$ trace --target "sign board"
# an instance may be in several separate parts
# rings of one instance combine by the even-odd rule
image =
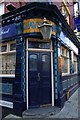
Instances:
[[[75,18],[74,19],[74,20],[76,27],[79,33],[80,31],[80,16],[79,16]]]
[[[15,36],[17,33],[15,24],[10,24],[10,25],[3,27],[0,28],[0,39],[3,39]]]
[[[13,102],[3,101],[5,100],[0,100],[0,106],[8,107],[9,108],[13,108]]]
[[[23,33],[29,33],[38,32],[36,33],[40,32],[40,28],[38,26],[42,25],[44,20],[45,19],[36,18],[32,18],[34,19],[27,19],[23,21]],[[55,23],[49,20],[46,21],[50,24],[52,24],[52,34],[55,35],[57,34],[57,28]]]

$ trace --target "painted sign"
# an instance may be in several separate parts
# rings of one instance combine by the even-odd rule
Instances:
[[[23,27],[24,31],[22,32],[26,33],[39,32],[40,32],[40,28],[39,30],[38,26],[42,25],[42,24],[44,20],[44,19],[35,18],[33,19],[28,19],[23,21]],[[57,28],[55,23],[49,20],[46,21],[50,24],[52,24],[52,34],[55,35],[56,35],[57,31]]]
[[[79,16],[75,18],[74,17],[75,24],[78,31],[79,33],[80,31],[80,16]]]
[[[10,24],[10,25],[3,27],[0,28],[0,39],[2,39],[12,37],[16,35],[17,33],[15,24]]]
[[[13,102],[3,101],[5,100],[0,100],[0,106],[8,107],[9,108],[13,108]]]

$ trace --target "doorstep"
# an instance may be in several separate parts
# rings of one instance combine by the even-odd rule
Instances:
[[[52,115],[54,115],[60,112],[61,108],[59,108],[54,106],[50,106],[48,107],[34,108],[27,110],[26,110],[22,113],[22,117],[25,118],[44,118],[48,117]]]

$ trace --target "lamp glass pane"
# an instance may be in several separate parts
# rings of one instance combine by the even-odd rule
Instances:
[[[40,29],[43,37],[44,39],[52,37],[51,36],[51,32],[52,26],[42,26]]]

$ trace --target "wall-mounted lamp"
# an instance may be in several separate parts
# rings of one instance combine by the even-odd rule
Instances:
[[[42,23],[43,24],[38,26],[40,29],[42,35],[44,39],[50,39],[51,38],[52,30],[52,24],[49,24],[46,19],[47,18],[44,18],[44,22]]]

